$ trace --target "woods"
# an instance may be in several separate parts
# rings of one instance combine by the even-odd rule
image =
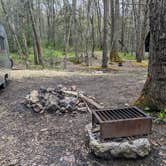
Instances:
[[[44,166],[137,166],[165,166],[166,160],[166,146],[166,63],[166,1],[162,0],[0,0],[0,117],[0,165],[5,166],[39,165]]]
[[[21,1],[16,0],[12,1],[6,0],[1,0],[1,21],[5,26],[9,35],[9,43],[10,49],[14,54],[18,53],[18,59],[23,59],[27,63],[31,58],[31,63],[38,64],[43,66],[46,64],[47,56],[44,52],[47,48],[51,48],[51,50],[56,50],[61,52],[61,57],[64,57],[71,53],[75,56],[75,62],[80,62],[80,56],[83,55],[88,66],[92,64],[91,62],[95,56],[95,50],[103,50],[103,57],[101,63],[101,67],[107,67],[107,62],[115,62],[122,61],[118,53],[129,54],[139,62],[140,62],[145,58],[144,43],[146,37],[149,30],[148,23],[148,6],[149,0],[139,0],[135,1],[131,0],[115,0],[107,1],[97,0],[89,1],[75,0],[71,1],[65,0],[50,0],[46,1],[44,0],[40,1],[36,0],[32,1],[25,0]],[[33,53],[33,63],[31,57]]]

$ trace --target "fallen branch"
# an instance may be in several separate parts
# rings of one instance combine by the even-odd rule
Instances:
[[[92,114],[92,112],[87,103],[87,102],[84,101],[85,104],[89,113]]]
[[[94,100],[89,98],[86,96],[82,94],[77,93],[79,92],[67,91],[63,91],[65,94],[77,96],[83,100],[83,101],[87,102],[87,103],[92,105],[93,106],[97,109],[101,109],[104,107],[102,106],[94,101]]]

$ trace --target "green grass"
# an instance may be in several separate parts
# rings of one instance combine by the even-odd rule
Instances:
[[[63,59],[64,56],[64,52],[60,50],[54,50],[53,48],[47,47],[49,48],[43,48],[43,59],[45,60],[49,60],[51,58]],[[19,63],[23,64],[25,60],[21,59],[18,55],[17,53],[10,53],[11,58],[13,59],[16,64],[21,64]],[[33,50],[31,47],[29,50],[29,53],[27,61],[31,64],[33,64],[34,60]],[[70,58],[74,57],[74,53],[73,52],[69,52],[68,54],[67,52],[67,56]]]
[[[122,60],[136,60],[135,56],[129,53],[127,53],[119,52],[119,55]]]
[[[10,53],[10,57],[13,59],[14,63],[19,64],[19,63],[23,63],[23,60],[20,58],[19,57],[17,53]]]
[[[49,47],[48,48],[44,48],[43,51],[43,57],[47,58],[54,57],[59,58],[63,58],[64,56],[64,52],[60,50],[55,50]],[[74,53],[72,52],[68,52],[67,55],[69,57],[74,57]]]
[[[161,121],[166,122],[166,109],[162,110],[164,111],[159,112],[158,116]]]
[[[136,60],[135,56],[130,53],[126,53],[120,52],[118,53],[121,59],[124,60]],[[101,57],[102,55],[102,51],[100,50],[96,50],[95,53],[97,56]]]

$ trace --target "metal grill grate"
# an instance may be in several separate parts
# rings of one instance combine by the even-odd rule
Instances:
[[[112,110],[108,110],[96,111],[96,114],[100,117],[102,121],[113,120],[118,120],[122,119],[135,118],[146,117],[146,115],[142,112],[136,108],[135,107],[131,107],[131,108],[118,109]]]
[[[117,109],[95,110],[92,111],[92,125],[95,126],[95,124],[99,124],[100,125],[100,129],[101,137],[103,138],[120,137],[131,136],[147,134],[151,131],[152,125],[152,119],[140,109],[136,107],[127,107],[129,108]]]

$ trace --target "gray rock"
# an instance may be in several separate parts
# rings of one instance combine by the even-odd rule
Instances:
[[[57,84],[57,89],[60,90],[64,87],[62,86],[64,85],[60,84],[58,86]]]
[[[42,113],[44,111],[43,108],[43,107],[40,103],[36,103],[33,107],[33,110],[37,113]]]
[[[59,101],[59,103],[60,107],[64,107],[65,109],[70,110],[72,111],[75,107],[75,103],[77,102],[77,99],[72,97],[65,97],[64,99]]]
[[[40,93],[46,93],[47,92],[47,88],[46,88],[42,86],[41,86],[39,90],[40,90]]]
[[[39,101],[39,96],[38,91],[34,90],[29,94],[31,95],[27,96],[27,100],[28,98],[30,102],[31,100],[31,103],[35,103]]]
[[[148,139],[149,138],[141,138],[133,140],[128,141],[128,140],[121,142],[112,141],[108,142],[101,142],[98,136],[97,138],[96,136],[92,131],[92,125],[90,124],[86,126],[86,130],[88,135],[89,141],[89,147],[92,152],[98,157],[104,158],[105,159],[109,159],[113,157],[117,157],[132,158],[144,157],[148,155],[150,153],[151,149],[151,145]]]
[[[45,108],[46,111],[51,112],[55,111],[59,109],[60,109],[59,104],[58,106],[59,101],[58,97],[57,97],[54,95],[50,94],[48,97],[47,102]]]
[[[20,162],[16,159],[11,160],[8,164],[8,166],[13,166],[20,165],[18,163]]]
[[[53,92],[54,90],[54,88],[47,88],[47,92]]]

